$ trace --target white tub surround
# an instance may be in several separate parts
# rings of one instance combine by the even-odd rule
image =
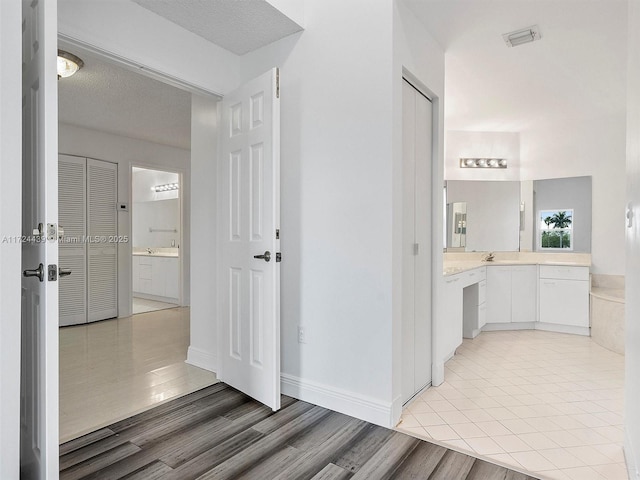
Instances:
[[[592,274],[590,298],[591,304],[591,332],[593,340],[600,345],[619,354],[624,354],[625,294],[625,280],[623,275],[610,275]]]

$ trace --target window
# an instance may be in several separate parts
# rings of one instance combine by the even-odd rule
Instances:
[[[573,209],[563,209],[561,210],[543,210],[539,212],[539,230],[540,234],[539,239],[541,249],[564,249],[573,250]]]

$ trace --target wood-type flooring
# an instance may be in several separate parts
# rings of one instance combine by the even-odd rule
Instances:
[[[300,480],[385,479],[464,480],[535,480],[530,476],[391,430],[301,401],[283,396],[281,410],[276,413],[223,383],[218,383],[65,443],[60,446],[60,476],[61,480],[96,479],[158,480],[225,479],[261,480],[282,479]]]

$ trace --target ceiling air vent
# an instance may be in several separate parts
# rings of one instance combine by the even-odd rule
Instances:
[[[508,47],[513,47],[539,40],[541,39],[539,27],[536,25],[519,30],[501,35],[505,42]]]

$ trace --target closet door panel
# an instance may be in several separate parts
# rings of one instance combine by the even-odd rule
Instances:
[[[407,82],[403,82],[403,164],[402,168],[403,174],[402,208],[403,212],[402,225],[402,326],[402,398],[403,404],[412,398],[415,393],[415,256],[414,252],[415,232],[415,138],[416,92]]]
[[[116,317],[117,311],[117,165],[109,162],[87,159],[87,231],[90,241],[88,245],[88,321],[94,321]]]
[[[58,178],[59,184],[59,225],[64,231],[59,243],[59,269],[71,269],[72,275],[59,278],[59,325],[63,326],[87,323],[87,247],[85,242],[86,228],[86,158],[59,155],[59,174]]]
[[[432,102],[416,91],[415,170],[415,240],[417,247],[415,252],[414,293],[414,325],[415,336],[414,340],[415,362],[415,391],[417,392],[431,383],[431,366],[432,362],[431,341],[431,254],[432,244],[431,240],[432,208],[431,194],[432,149]]]

